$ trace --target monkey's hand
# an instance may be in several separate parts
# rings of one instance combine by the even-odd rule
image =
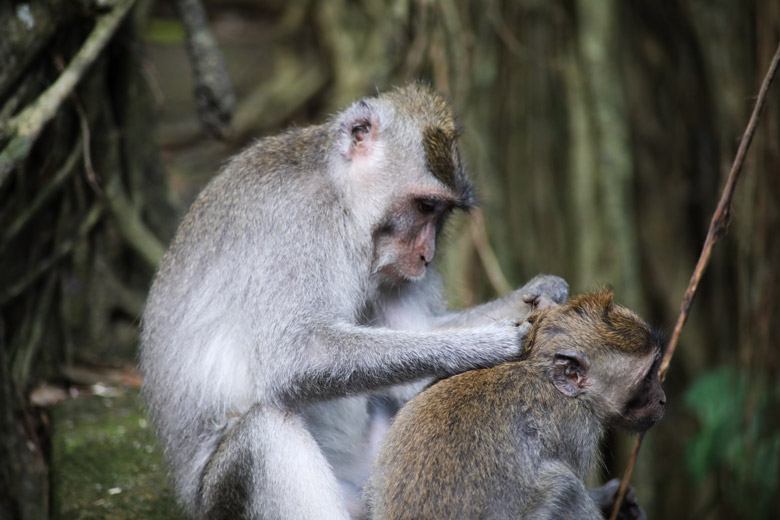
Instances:
[[[522,322],[530,314],[534,311],[557,305],[565,301],[568,293],[568,284],[561,277],[550,275],[537,275],[525,285],[502,298],[493,301],[464,311],[447,313],[440,317],[436,326],[440,328],[456,327],[460,328],[477,327],[504,320],[514,320]],[[524,344],[524,339],[530,326],[527,322],[523,326],[525,331],[521,330],[520,345]]]
[[[600,509],[605,518],[610,518],[613,509],[616,496],[620,483],[620,479],[613,479],[600,487],[588,490],[589,495]],[[617,518],[620,520],[646,520],[645,513],[639,505],[635,492],[629,485]]]
[[[532,325],[530,321],[527,320],[523,321],[515,321],[514,323],[517,328],[518,336],[518,340],[520,345],[525,345],[528,334],[530,332]]]
[[[539,310],[557,305],[562,303],[566,300],[568,293],[568,285],[566,281],[560,277],[552,275],[537,275],[522,287],[516,291],[524,303],[532,307],[532,310]]]

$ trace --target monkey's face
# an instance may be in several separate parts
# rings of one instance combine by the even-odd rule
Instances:
[[[666,397],[658,377],[658,369],[660,357],[656,356],[652,364],[640,381],[633,385],[632,392],[621,413],[615,422],[615,425],[633,432],[644,432],[660,420],[664,412]]]
[[[436,248],[436,240],[446,218],[455,206],[454,198],[446,190],[431,190],[424,194],[413,193],[401,198],[374,233],[375,252],[374,257],[374,272],[388,281],[395,283],[413,282],[422,278],[428,266],[433,260]]]
[[[445,100],[420,84],[413,84],[378,97],[362,100],[343,112],[335,126],[337,147],[347,167],[333,178],[349,193],[351,212],[371,227],[374,250],[371,272],[383,283],[395,284],[413,282],[421,279],[435,256],[436,240],[446,216],[455,208],[468,208],[473,204],[474,190],[463,165],[457,144],[459,130],[451,109]]]
[[[565,396],[586,400],[607,423],[636,432],[645,431],[662,417],[666,399],[657,374],[660,361],[661,339],[635,314],[629,310],[613,304],[611,291],[602,291],[571,298],[568,303],[542,312],[533,318],[534,326],[529,335],[528,358],[552,359],[551,380],[556,389]]]
[[[618,352],[600,353],[593,363],[590,372],[591,387],[588,392],[603,414],[608,424],[633,432],[643,432],[650,428],[663,416],[666,398],[658,377],[659,351],[651,351],[641,355]]]

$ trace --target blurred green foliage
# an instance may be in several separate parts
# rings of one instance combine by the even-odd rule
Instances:
[[[714,482],[714,494],[708,501],[707,508],[721,507],[725,504],[739,512],[740,517],[769,518],[777,493],[780,476],[780,431],[777,410],[780,405],[780,387],[769,378],[739,368],[719,367],[697,378],[685,394],[684,404],[697,418],[699,425],[697,433],[690,438],[686,452],[686,462],[695,484],[700,487]]]
[[[155,45],[164,45],[183,44],[185,37],[185,30],[183,25],[179,20],[175,19],[151,18],[144,29],[143,34],[143,38],[147,43]]]

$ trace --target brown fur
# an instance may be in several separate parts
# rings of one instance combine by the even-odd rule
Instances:
[[[601,513],[582,483],[598,461],[598,444],[606,424],[618,424],[635,429],[645,429],[660,417],[657,402],[646,404],[640,397],[648,393],[652,399],[664,399],[655,373],[660,344],[650,327],[632,311],[614,304],[611,290],[603,290],[572,298],[568,303],[534,313],[525,351],[520,360],[460,374],[434,384],[412,400],[399,412],[382,448],[366,493],[374,519],[494,518],[601,518]],[[576,390],[567,394],[562,388]]]
[[[646,354],[660,349],[660,338],[637,314],[626,308],[614,304],[612,289],[604,288],[599,290],[571,297],[564,305],[536,312],[528,318],[533,324],[521,359],[532,357],[532,353],[540,341],[537,336],[554,333],[571,348],[582,347],[598,353],[619,351],[632,355]],[[553,338],[546,337],[542,341],[553,341]],[[547,349],[551,350],[553,346],[545,343]]]
[[[423,132],[423,143],[426,157],[426,161],[428,168],[435,177],[446,186],[451,189],[457,189],[455,171],[455,166],[452,160],[454,145],[454,138],[446,133],[440,127],[427,127]]]
[[[414,115],[422,121],[423,143],[427,166],[433,176],[437,178],[443,185],[457,193],[470,192],[472,188],[463,167],[462,161],[456,144],[461,132],[461,128],[449,103],[444,97],[418,82],[394,90],[385,95],[390,99],[402,99],[404,103],[396,103],[403,112]]]

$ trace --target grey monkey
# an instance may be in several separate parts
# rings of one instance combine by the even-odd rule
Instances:
[[[372,518],[377,520],[478,519],[602,519],[604,510],[610,511],[617,488],[617,480],[588,492],[582,483],[597,462],[599,441],[606,425],[616,425],[632,431],[645,431],[661,418],[666,400],[657,375],[661,340],[635,313],[614,304],[611,290],[577,296],[568,303],[535,313],[528,319],[533,323],[522,358],[493,367],[463,373],[436,383],[412,399],[400,410],[384,441],[365,492]],[[644,518],[633,494],[621,509],[621,518]]]
[[[339,519],[362,515],[360,493],[390,416],[429,379],[498,363],[520,354],[529,323],[521,322],[537,304],[564,301],[568,288],[561,278],[541,275],[506,297],[463,312],[448,312],[443,305],[440,279],[432,263],[441,228],[451,211],[471,208],[475,196],[457,148],[458,128],[451,107],[428,87],[415,83],[355,103],[322,125],[296,129],[261,140],[238,155],[206,186],[187,213],[157,271],[143,315],[140,363],[144,379],[143,392],[171,468],[177,495],[190,516],[210,518]]]

